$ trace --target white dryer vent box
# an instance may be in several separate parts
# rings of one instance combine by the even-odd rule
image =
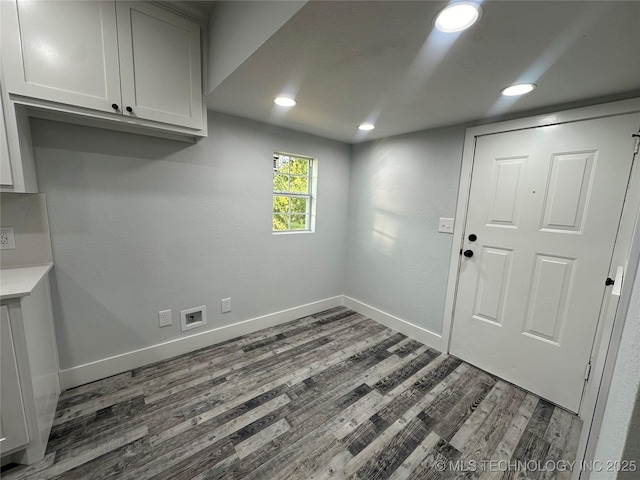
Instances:
[[[202,306],[193,308],[181,311],[181,325],[182,331],[184,331],[203,326],[207,324],[206,311],[206,306]]]

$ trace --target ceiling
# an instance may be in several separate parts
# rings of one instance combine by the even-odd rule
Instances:
[[[430,128],[505,116],[610,96],[640,96],[640,1],[509,1],[489,0],[482,3],[482,18],[468,30],[455,34],[444,34],[433,29],[433,18],[447,1],[309,1],[218,85],[208,96],[209,109],[283,126],[337,140],[352,143]],[[500,90],[511,83],[534,82],[538,88],[523,97],[501,97]],[[273,98],[282,93],[296,96],[299,105],[288,110],[273,105]],[[358,131],[357,126],[364,122],[375,123],[376,129],[367,133]]]

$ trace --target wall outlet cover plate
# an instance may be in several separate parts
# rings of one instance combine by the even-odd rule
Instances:
[[[226,313],[231,312],[232,308],[231,298],[226,298],[221,300],[221,311],[222,313]]]
[[[159,327],[163,327],[170,326],[172,323],[172,312],[173,311],[169,310],[158,311],[158,315]]]
[[[15,249],[15,239],[13,227],[0,227],[0,249]]]

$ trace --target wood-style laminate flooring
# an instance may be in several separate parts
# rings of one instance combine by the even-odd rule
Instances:
[[[187,354],[69,390],[61,394],[45,460],[27,467],[19,466],[3,471],[3,480],[51,479],[116,480],[174,479],[194,480],[217,479],[445,479],[568,478],[570,474],[535,468],[533,463],[574,459],[582,421],[534,395],[490,375],[454,357],[440,353],[345,308],[339,307]]]

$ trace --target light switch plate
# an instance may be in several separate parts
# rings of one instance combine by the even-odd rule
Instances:
[[[452,218],[440,218],[439,221],[439,226],[438,231],[444,233],[453,233],[454,219]]]
[[[15,249],[15,240],[13,227],[0,227],[0,249]]]

